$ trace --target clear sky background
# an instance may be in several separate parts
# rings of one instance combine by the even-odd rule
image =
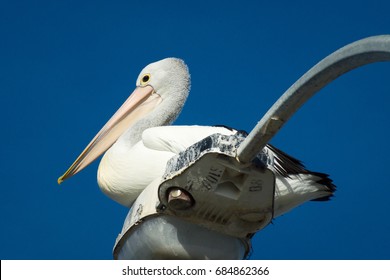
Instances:
[[[181,57],[188,64],[192,77],[191,94],[176,124],[196,124],[203,125],[224,124],[249,131],[284,91],[318,61],[342,46],[367,36],[390,33],[390,1],[352,1],[89,1],[20,1],[2,0],[0,6],[0,70],[1,116],[0,259],[111,259],[113,246],[128,210],[106,197],[99,189],[96,182],[97,162],[58,187],[57,180],[134,88],[139,71],[148,63],[168,57]],[[389,148],[390,63],[377,63],[354,70],[327,86],[295,115],[271,142],[279,148],[303,161],[309,169],[330,174],[338,188],[335,197],[327,203],[310,202],[277,219],[254,237],[252,259],[390,259],[390,218]]]

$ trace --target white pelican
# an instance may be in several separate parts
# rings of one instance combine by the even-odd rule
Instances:
[[[93,139],[67,171],[58,179],[59,183],[79,172],[105,152],[99,165],[97,178],[99,187],[107,196],[126,207],[130,207],[144,188],[156,178],[163,175],[167,161],[172,157],[189,146],[212,134],[217,133],[229,135],[234,134],[236,130],[225,127],[201,126],[165,126],[172,123],[180,113],[188,95],[190,87],[190,77],[187,66],[182,60],[175,58],[168,58],[148,65],[141,71],[136,82],[136,89]],[[271,159],[268,167],[276,173],[275,217],[284,213],[308,200],[326,200],[333,195],[335,187],[326,174],[308,171],[299,161],[270,145],[264,148]]]

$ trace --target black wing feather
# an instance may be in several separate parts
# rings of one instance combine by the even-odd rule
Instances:
[[[336,189],[336,187],[333,183],[333,180],[329,178],[329,174],[318,172],[314,172],[306,169],[301,161],[289,155],[275,147],[273,145],[267,144],[267,147],[276,155],[274,163],[274,167],[277,172],[281,175],[285,177],[290,177],[290,175],[310,174],[319,178],[316,182],[317,183],[325,186],[329,189],[330,195],[326,197],[319,198],[312,201],[324,201],[329,200],[333,193]]]

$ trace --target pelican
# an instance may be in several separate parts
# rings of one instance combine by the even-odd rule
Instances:
[[[190,88],[190,75],[187,67],[183,60],[175,58],[167,58],[148,65],[141,71],[136,81],[136,88],[126,101],[108,121],[64,174],[58,180],[58,184],[79,172],[104,153],[98,168],[97,178],[98,184],[103,193],[123,206],[130,207],[141,192],[154,180],[163,175],[168,160],[191,145],[214,133],[229,135],[237,133],[236,129],[220,126],[170,126],[180,113],[188,96]],[[269,158],[267,167],[275,173],[276,177],[274,218],[309,200],[328,200],[333,194],[335,187],[327,174],[307,170],[301,162],[281,151],[273,146],[268,144],[263,151]]]

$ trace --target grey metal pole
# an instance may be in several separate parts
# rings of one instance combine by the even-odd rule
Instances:
[[[356,41],[334,52],[322,60],[308,71],[285,92],[269,110],[250,133],[237,150],[237,157],[240,162],[249,162],[256,157],[256,156],[287,121],[305,102],[317,92],[338,77],[349,71],[364,65],[371,63],[383,61],[390,61],[390,35],[379,35]]]

